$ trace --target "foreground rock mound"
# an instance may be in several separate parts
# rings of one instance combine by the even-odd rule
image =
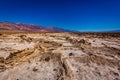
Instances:
[[[1,33],[0,38],[0,80],[120,80],[120,33],[26,33],[6,34]]]

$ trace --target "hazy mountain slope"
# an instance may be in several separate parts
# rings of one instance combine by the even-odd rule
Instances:
[[[18,23],[4,22],[0,22],[0,31],[25,31],[38,32],[68,32],[68,30],[66,30],[59,28],[53,27],[49,27],[34,25],[28,24]]]

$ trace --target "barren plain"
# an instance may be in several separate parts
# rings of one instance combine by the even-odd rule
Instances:
[[[0,80],[120,80],[120,33],[8,33],[0,33]]]

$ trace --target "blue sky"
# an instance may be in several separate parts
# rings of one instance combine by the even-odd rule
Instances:
[[[115,30],[120,29],[120,0],[0,0],[0,22],[6,21],[15,22],[20,22],[30,24],[34,24],[46,26],[53,26],[67,29],[71,30],[82,31],[100,31]]]

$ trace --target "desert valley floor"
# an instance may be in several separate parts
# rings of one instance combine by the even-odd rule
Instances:
[[[4,33],[0,33],[0,80],[120,80],[120,33],[10,33],[12,34]]]

